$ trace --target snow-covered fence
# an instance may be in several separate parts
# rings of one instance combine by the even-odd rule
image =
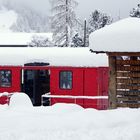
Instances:
[[[50,93],[49,93],[42,95],[42,97],[41,102],[43,106],[43,98],[53,98],[66,99],[74,99],[74,103],[76,103],[76,100],[79,99],[93,99],[91,100],[100,99],[108,99],[108,96],[79,96],[65,95],[50,95]]]

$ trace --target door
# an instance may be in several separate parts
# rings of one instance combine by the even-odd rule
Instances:
[[[50,80],[49,71],[47,70],[24,70],[24,78],[23,91],[31,98],[33,105],[38,106],[42,105],[41,104],[41,95],[42,95],[49,92],[50,90]],[[45,101],[44,105],[49,105],[49,99],[47,100],[45,98],[46,103]]]
[[[46,93],[50,92],[50,79],[49,70],[47,68],[48,63],[28,63],[30,64],[25,64],[25,67],[23,73],[23,90],[30,98],[34,106],[40,106],[41,104],[41,96]],[[49,105],[49,99],[45,100],[44,106],[45,105]],[[27,65],[27,69],[26,67]],[[45,66],[47,67],[44,67]]]

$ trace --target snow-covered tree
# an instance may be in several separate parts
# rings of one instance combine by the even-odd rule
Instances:
[[[70,46],[72,40],[72,36],[74,36],[74,31],[76,27],[77,26],[79,25],[79,21],[77,20],[76,15],[74,11],[74,10],[78,4],[75,0],[51,0],[52,7],[51,12],[52,10],[51,24],[53,35],[53,39],[56,45],[66,46]]]
[[[34,35],[35,36],[32,36],[31,42],[28,43],[28,46],[31,47],[52,47],[53,45],[53,44],[47,37]]]
[[[49,22],[48,16],[44,14],[44,15],[29,7],[22,4],[21,6],[19,3],[15,6],[13,3],[8,0],[5,0],[5,2],[3,2],[4,7],[5,7],[10,10],[14,10],[17,14],[17,20],[15,24],[11,27],[11,30],[15,32],[48,32],[48,20]]]
[[[45,16],[40,14],[33,10],[29,8],[28,8],[24,7],[26,8],[21,8],[21,9],[17,11],[18,15],[17,22],[10,28],[14,31],[23,32],[46,32],[48,31],[47,22],[48,18]]]
[[[89,24],[88,31],[89,33],[94,32],[94,31],[103,27],[106,25],[111,24],[113,20],[111,17],[112,16],[110,16],[105,13],[100,12],[99,10],[94,10],[96,11],[92,12],[91,16],[90,14]]]
[[[84,47],[84,42],[82,37],[80,37],[78,33],[72,38],[72,47]]]
[[[132,9],[132,11],[130,11],[130,16],[132,17],[136,17],[140,18],[140,4],[138,4],[137,7]]]

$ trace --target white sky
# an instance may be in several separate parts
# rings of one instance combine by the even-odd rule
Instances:
[[[77,1],[79,4],[76,10],[77,12],[77,16],[84,19],[89,17],[90,13],[96,9],[98,9],[109,14],[111,14],[116,20],[119,16],[122,18],[128,17],[129,13],[132,8],[136,7],[139,2],[140,4],[140,0],[77,0]],[[11,2],[15,3],[16,2],[20,3],[24,3],[40,11],[49,15],[50,13],[50,5],[49,0],[7,0],[7,1]],[[1,1],[6,1],[6,0],[0,0]]]

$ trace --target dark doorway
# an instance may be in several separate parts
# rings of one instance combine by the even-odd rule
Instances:
[[[26,70],[25,68],[24,73],[24,79],[23,90],[31,99],[34,106],[40,106],[41,104],[41,95],[42,95],[49,92],[50,90],[50,79],[49,70],[45,69],[28,69]],[[47,63],[28,63],[30,64],[25,64],[25,66],[46,66],[49,64]],[[45,105],[49,105],[50,103],[48,98],[43,104]]]

